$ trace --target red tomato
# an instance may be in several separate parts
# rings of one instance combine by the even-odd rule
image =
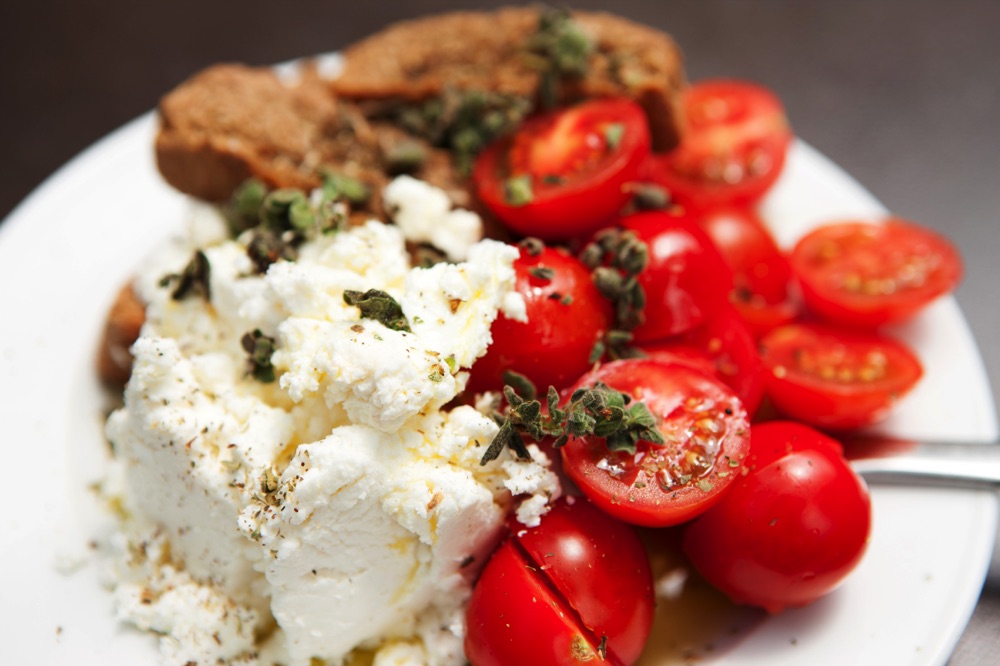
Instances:
[[[471,370],[469,389],[475,392],[503,389],[503,372],[513,371],[525,376],[534,383],[542,396],[549,384],[561,389],[574,381],[591,366],[590,354],[609,326],[610,305],[593,284],[590,271],[577,259],[561,248],[545,248],[536,255],[523,248],[514,265],[516,273],[516,290],[526,301],[527,322],[516,321],[500,314],[491,329],[493,340],[485,355],[476,361]]]
[[[703,208],[724,204],[750,204],[760,199],[775,182],[783,167],[792,135],[781,103],[772,92],[756,84],[732,80],[712,80],[692,84],[683,96],[683,109],[687,125],[679,146],[669,153],[651,158],[652,178],[668,189],[676,202]]]
[[[736,301],[749,301],[756,300],[768,304],[776,304],[787,300],[791,271],[787,259],[758,215],[749,208],[729,206],[712,209],[698,214],[699,224],[718,249],[733,273],[734,289],[737,295]]]
[[[800,309],[797,299],[793,297],[776,304],[767,304],[754,299],[742,300],[738,296],[731,301],[733,306],[754,338],[759,339],[775,328],[794,322],[799,317]]]
[[[679,336],[663,341],[641,344],[640,348],[652,358],[687,365],[716,377],[736,392],[748,414],[753,415],[759,407],[765,392],[765,374],[754,337],[733,308],[725,307],[701,325]]]
[[[604,438],[593,437],[573,438],[561,449],[564,471],[599,508],[624,521],[645,526],[667,526],[681,523],[704,511],[721,498],[724,490],[732,483],[749,447],[748,417],[738,397],[722,383],[700,372],[681,365],[672,365],[651,359],[626,359],[605,364],[581,378],[574,388],[589,387],[602,382],[645,403],[656,419],[658,427],[667,441],[663,446],[640,441],[635,453],[608,450]]]
[[[717,505],[687,526],[682,546],[698,572],[736,602],[763,607],[771,613],[811,603],[837,586],[862,558],[870,532],[871,506],[866,486],[843,458],[839,443],[798,423],[773,422],[753,426],[750,473],[739,479]]]
[[[585,237],[605,224],[618,213],[632,196],[627,184],[637,179],[640,167],[650,152],[650,135],[644,113],[635,102],[617,99],[601,99],[537,116],[525,122],[515,135],[499,140],[482,152],[476,160],[472,176],[475,192],[491,211],[516,233],[552,241]]]
[[[922,367],[916,356],[903,344],[882,336],[847,332],[816,325],[794,324],[774,329],[760,341],[761,356],[767,369],[767,394],[779,412],[818,427],[837,429],[853,428],[872,423],[884,417],[895,402],[912,388],[922,375]]]
[[[823,226],[801,238],[791,253],[791,265],[800,284],[806,307],[833,323],[862,327],[872,327],[909,318],[934,299],[953,290],[962,277],[962,263],[958,252],[946,239],[931,231],[897,218],[892,218],[881,224],[868,222],[842,222]]]
[[[723,259],[710,240],[689,215],[681,210],[640,212],[626,217],[621,221],[622,228],[635,232],[636,236],[647,245],[649,258],[648,267],[636,277],[646,294],[645,321],[633,331],[636,342],[656,341],[692,329],[725,304],[732,286],[732,276]]]
[[[653,612],[652,576],[644,548],[633,530],[607,516],[579,497],[557,502],[534,529],[513,522],[512,535],[491,558],[478,581],[467,608],[466,656],[474,666],[518,666],[529,663],[562,665],[608,662],[615,665],[628,666],[638,659],[651,628]]]

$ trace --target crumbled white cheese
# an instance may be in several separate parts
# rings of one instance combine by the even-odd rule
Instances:
[[[402,230],[405,237],[412,242],[426,242],[441,250],[452,260],[466,260],[473,245],[483,237],[483,223],[477,214],[463,209],[452,209],[452,202],[444,191],[407,175],[400,175],[388,184],[383,192],[384,203],[391,212],[393,220]]]
[[[462,665],[463,607],[473,578],[500,536],[505,517],[519,498],[521,522],[534,524],[560,490],[543,454],[533,447],[531,462],[514,460],[509,452],[485,466],[478,463],[498,426],[472,407],[445,408],[463,389],[468,369],[490,344],[490,328],[499,311],[519,307],[513,293],[515,248],[488,240],[467,247],[465,263],[410,269],[401,230],[375,221],[304,243],[295,262],[280,261],[258,276],[245,252],[246,238],[227,240],[220,222],[202,208],[197,232],[166,247],[137,282],[140,295],[148,303],[146,324],[133,349],[135,361],[123,408],[110,415],[106,430],[118,457],[127,544],[117,586],[120,617],[140,627],[161,633],[164,663],[250,664],[254,632],[265,632],[274,621],[289,666],[307,666],[314,657],[335,665],[359,645],[376,651],[376,664]],[[391,330],[343,301],[344,290],[384,290],[400,303],[411,331]],[[160,278],[182,272],[196,247],[209,259],[211,303],[196,295],[177,302]],[[255,381],[240,339],[254,328],[276,340],[274,383]],[[134,557],[155,542],[157,557]],[[414,207],[396,190],[400,210]]]

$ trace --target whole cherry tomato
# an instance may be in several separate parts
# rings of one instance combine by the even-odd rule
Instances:
[[[788,422],[770,422],[753,426],[751,453],[747,469],[718,504],[686,527],[682,546],[698,572],[736,602],[761,607],[772,613],[810,603],[831,591],[857,566],[865,551],[871,525],[871,505],[866,486],[844,459],[839,443],[801,424]]]
[[[524,664],[570,665],[604,662],[624,666],[634,663],[642,652],[652,624],[653,608],[652,576],[644,548],[632,529],[599,511],[583,498],[569,498],[556,502],[537,527],[528,528],[512,521],[510,538],[492,556],[475,587],[466,612],[467,626],[464,651],[473,666],[520,666]]]
[[[747,415],[738,397],[721,382],[687,366],[666,363],[652,359],[625,359],[600,366],[580,379],[573,389],[595,386],[599,382],[641,401],[649,409],[666,441],[661,445],[639,440],[635,451],[609,449],[604,438],[593,436],[572,438],[562,447],[563,471],[599,508],[624,521],[645,526],[670,526],[689,520],[717,502],[734,479],[749,448],[749,427]]]
[[[655,341],[692,329],[726,304],[732,285],[732,275],[719,252],[690,215],[681,210],[674,209],[670,211],[653,211],[637,213],[626,217],[620,222],[623,228],[634,233],[647,246],[649,259],[647,268],[638,275],[637,279],[645,293],[645,321],[632,331],[637,342]]]
[[[782,170],[792,136],[783,107],[777,97],[764,87],[744,81],[728,80],[711,80],[692,84],[684,93],[683,105],[686,127],[679,146],[669,153],[652,157],[648,172],[654,180],[667,188],[675,201],[684,205],[705,208],[723,204],[750,204],[760,199],[774,183]]]
[[[916,356],[903,344],[883,336],[850,332],[812,324],[791,324],[775,329],[760,340],[761,357],[767,369],[767,394],[777,409],[785,415],[822,428],[842,429],[858,427],[872,423],[884,417],[894,403],[911,389],[922,375],[922,367]]]
[[[635,180],[650,150],[650,137],[645,114],[635,102],[621,99],[598,99],[531,118],[512,136],[501,139],[482,152],[475,163],[472,178],[476,194],[506,226],[518,234],[552,240],[586,237],[616,215],[631,197],[627,184]]]
[[[882,223],[866,222],[842,222],[819,227],[798,241],[791,254],[791,265],[800,284],[806,307],[831,323],[860,327],[873,327],[910,318],[934,299],[953,290],[962,277],[962,262],[956,249],[946,239],[931,231],[894,217]]]
[[[522,322],[500,314],[491,329],[493,341],[485,355],[476,361],[471,370],[469,389],[476,392],[503,389],[504,373],[510,371],[523,375],[533,382],[543,395],[549,385],[563,388],[574,381],[591,366],[590,354],[609,326],[610,305],[593,284],[590,271],[577,259],[560,247],[529,248],[522,247],[519,259],[515,260],[516,290],[525,300],[527,321]]]

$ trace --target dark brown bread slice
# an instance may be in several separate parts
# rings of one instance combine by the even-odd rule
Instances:
[[[97,366],[99,378],[109,386],[118,387],[124,386],[131,374],[132,358],[130,347],[138,337],[145,318],[145,307],[129,283],[121,288],[108,314],[100,346],[98,351]]]
[[[539,10],[532,8],[509,8],[491,12],[455,12],[397,23],[345,50],[345,69],[332,85],[339,96],[360,100],[394,99],[416,101],[439,95],[448,88],[491,91],[536,97],[541,79],[536,60],[527,56],[527,43],[538,27]],[[564,81],[561,91],[565,102],[587,97],[624,96],[636,99],[647,112],[657,151],[675,146],[680,132],[679,96],[685,82],[681,52],[669,36],[659,31],[607,13],[573,12],[573,18],[592,39],[595,47],[590,57],[586,77],[575,81]]]
[[[286,86],[271,69],[228,64],[210,67],[169,93],[160,103],[161,128],[156,141],[157,162],[163,178],[182,192],[210,201],[225,201],[242,182],[253,175],[272,187],[313,188],[321,183],[321,171],[325,168],[368,184],[375,194],[366,209],[357,211],[358,216],[382,215],[380,191],[387,181],[386,159],[401,142],[416,144],[426,158],[413,174],[449,192],[457,205],[469,205],[463,178],[456,173],[450,155],[386,123],[370,123],[353,102],[335,99],[326,83],[307,66],[300,82]]]
[[[157,165],[167,181],[181,191],[206,200],[225,200],[238,185],[250,176],[256,176],[271,186],[311,187],[317,185],[316,166],[322,159],[325,137],[336,131],[337,103],[320,85],[310,85],[308,81],[293,87],[285,86],[272,71],[231,64],[209,67],[181,85],[163,98],[159,106],[161,127],[156,143]]]

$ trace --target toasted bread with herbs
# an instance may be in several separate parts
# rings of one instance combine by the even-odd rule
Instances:
[[[272,69],[229,64],[207,68],[165,96],[158,107],[161,125],[156,142],[156,156],[160,172],[175,189],[207,201],[226,201],[241,183],[252,177],[273,188],[311,189],[321,184],[324,171],[360,181],[376,194],[361,212],[382,213],[378,193],[393,173],[408,171],[452,193],[458,204],[468,199],[461,177],[455,172],[448,154],[388,123],[369,122],[352,102],[335,99],[328,87],[307,65],[299,82],[284,83]]]
[[[339,96],[371,102],[378,100],[413,105],[462,90],[529,99],[532,107],[538,103],[567,103],[590,97],[622,96],[637,100],[647,113],[656,150],[667,150],[676,144],[680,132],[679,95],[685,81],[681,53],[672,39],[662,32],[610,14],[587,12],[562,12],[532,8],[509,8],[491,12],[456,12],[397,23],[346,49],[344,70],[331,84]]]

